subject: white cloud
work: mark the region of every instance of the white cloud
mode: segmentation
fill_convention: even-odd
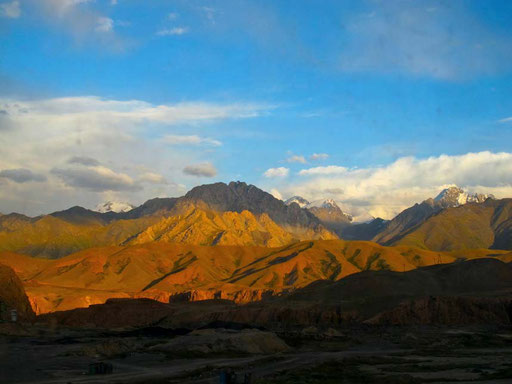
[[[347,172],[349,170],[345,167],[339,166],[330,165],[332,166],[327,166],[315,167],[307,169],[304,169],[299,171],[299,175],[303,176],[314,175],[324,175],[343,174]]]
[[[0,170],[27,169],[38,175],[47,175],[47,180],[41,183],[39,188],[34,188],[28,183],[17,183],[0,176],[0,212],[16,211],[31,215],[36,215],[66,208],[77,204],[88,207],[93,207],[107,198],[106,193],[113,194],[113,199],[139,204],[156,196],[176,196],[183,193],[183,184],[191,182],[189,176],[184,176],[182,171],[187,165],[200,163],[204,159],[205,149],[201,146],[174,146],[172,150],[159,139],[164,131],[171,133],[174,126],[179,125],[180,132],[191,127],[195,131],[213,123],[233,119],[250,118],[266,112],[268,107],[257,104],[220,104],[207,102],[157,105],[138,100],[123,101],[90,97],[70,97],[66,98],[36,100],[0,99],[0,153]],[[103,180],[109,175],[96,176],[98,169],[75,171],[79,168],[95,167],[100,165],[117,174],[127,175],[132,181],[110,185],[116,190],[103,192],[110,184]],[[83,185],[95,180],[97,187],[91,188],[78,187],[80,180]],[[216,145],[214,139],[209,139],[202,145]],[[168,184],[156,174],[167,176]]]
[[[318,167],[302,170],[300,174],[310,176],[306,179],[301,179],[281,189],[284,195],[300,195],[310,200],[322,199],[327,194],[344,204],[352,210],[366,210],[376,217],[391,218],[404,209],[429,197],[434,197],[446,186],[456,184],[468,190],[494,194],[498,197],[512,197],[512,153],[494,153],[486,151],[454,156],[444,155],[422,159],[411,157],[402,157],[387,166],[355,169],[349,169],[339,166]]]
[[[163,175],[157,173],[151,172],[145,172],[139,176],[138,180],[142,182],[145,182],[153,184],[168,184],[167,180],[166,179]]]
[[[507,123],[512,122],[512,117],[508,117],[506,118],[504,118],[497,121],[500,123]]]
[[[16,0],[16,1],[9,2],[3,3],[0,4],[0,15],[4,17],[11,18],[17,18],[21,16],[20,2]]]
[[[282,194],[276,189],[274,188],[270,190],[270,194],[271,194],[276,198],[280,200],[283,200]]]
[[[314,161],[319,160],[324,160],[328,158],[329,156],[328,154],[324,153],[315,153],[310,156],[309,155],[310,160]]]
[[[293,155],[288,158],[287,157],[287,162],[290,163],[300,163],[304,164],[307,162],[304,156],[298,155]]]
[[[28,169],[20,168],[16,169],[10,169],[0,170],[0,178],[7,179],[13,181],[17,183],[23,183],[33,181],[37,182],[41,182],[46,181],[46,177],[43,175],[35,173]]]
[[[92,167],[55,168],[50,172],[60,178],[66,185],[80,189],[85,189],[97,192],[112,191],[133,191],[143,189],[140,185],[136,184],[132,178],[126,174],[122,173],[118,173],[108,168],[101,166],[94,166]]]
[[[277,168],[271,168],[264,172],[264,176],[268,178],[273,178],[284,177],[288,176],[289,172],[289,169],[284,167],[279,167]]]
[[[177,19],[178,15],[176,12],[172,12],[168,14],[167,17],[169,20],[173,20]]]
[[[95,29],[98,32],[109,32],[113,30],[114,22],[111,18],[107,17],[99,17],[97,20],[97,25]]]
[[[139,100],[122,101],[105,99],[91,96],[85,97],[75,97],[26,101],[0,99],[0,104],[10,119],[14,119],[21,122],[37,120],[63,124],[78,120],[93,121],[104,124],[124,122],[133,123],[152,122],[173,125],[175,124],[234,118],[246,118],[255,117],[272,107],[255,104],[229,104],[225,105],[210,103],[186,103],[155,105]]]
[[[187,175],[195,176],[200,177],[212,177],[216,175],[217,171],[215,167],[210,163],[209,162],[205,162],[205,163],[196,164],[192,165],[188,165],[183,169],[183,173]]]
[[[161,30],[156,33],[159,36],[163,36],[182,35],[188,33],[189,29],[186,27],[175,27],[171,28],[166,28]]]
[[[161,139],[163,143],[171,145],[203,145],[220,146],[223,144],[219,141],[214,139],[201,137],[197,135],[166,135]]]
[[[93,158],[85,156],[72,156],[68,161],[69,164],[77,164],[87,166],[96,166],[101,165],[99,161]]]

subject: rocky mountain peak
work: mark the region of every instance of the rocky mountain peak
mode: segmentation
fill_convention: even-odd
[[[314,201],[310,203],[305,207],[309,209],[314,208],[322,208],[336,210],[341,210],[341,209],[337,204],[335,200],[331,199],[323,199],[325,200],[320,200]]]
[[[469,193],[465,191],[461,188],[456,186],[452,186],[443,190],[435,197],[434,201],[443,207],[455,207],[469,203],[482,203],[488,198],[494,198],[494,196],[480,193]]]
[[[277,199],[272,195],[260,189],[253,185],[238,181],[227,184],[221,182],[199,186],[191,189],[180,201],[199,202],[206,208],[221,212],[230,211],[236,212],[249,211],[257,215],[267,213],[271,219],[279,225],[287,224],[291,228],[305,227],[310,228],[317,228],[320,224],[318,218],[310,212],[302,209],[293,204],[288,206],[281,200]]]

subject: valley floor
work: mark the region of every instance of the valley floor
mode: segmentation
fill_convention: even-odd
[[[155,327],[129,331],[112,331],[92,329],[72,329],[0,324],[0,378],[6,383],[218,383],[220,371],[230,367],[241,378],[246,373],[252,373],[253,382],[258,384],[315,383],[476,383],[508,383],[512,378],[512,329],[508,327],[442,327],[410,326],[395,327],[355,326],[325,330],[313,328],[299,329],[278,335],[290,348],[285,352],[261,354],[237,353],[231,352],[210,354],[190,353],[166,353],[154,348],[178,337],[195,338],[193,334],[184,335],[188,330],[171,330]],[[89,364],[100,361],[113,364],[113,373],[108,375],[92,375],[88,373]],[[234,336],[240,331],[230,330]]]

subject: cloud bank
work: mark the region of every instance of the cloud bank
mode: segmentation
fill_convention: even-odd
[[[289,169],[284,167],[280,167],[276,168],[271,168],[264,172],[264,176],[267,178],[280,178],[288,176],[289,172]]]
[[[494,194],[497,198],[512,197],[512,153],[503,152],[499,153],[484,151],[453,156],[444,155],[422,159],[411,157],[402,157],[387,166],[350,169],[342,166],[333,165],[324,167],[314,167],[300,170],[294,181],[279,189],[284,196],[300,195],[310,200],[332,197],[345,205],[347,209],[353,211],[356,215],[365,211],[376,217],[391,218],[404,209],[429,197],[434,197],[444,188],[454,184],[472,191]]]
[[[219,141],[214,139],[201,137],[197,135],[166,135],[162,138],[162,142],[169,145],[203,145],[220,146],[223,144]]]
[[[35,173],[28,169],[18,168],[20,169],[8,169],[0,171],[0,178],[7,179],[17,183],[23,183],[33,181],[37,182],[41,182],[46,181],[46,176]]]
[[[265,113],[269,110],[264,105],[255,103],[238,103],[228,104],[201,102],[194,102],[170,104],[154,104],[139,100],[121,100],[107,99],[90,96],[29,100],[0,98],[0,147],[2,151],[0,170],[0,212],[16,211],[31,215],[46,213],[79,204],[89,208],[107,200],[119,200],[139,204],[150,198],[181,195],[187,187],[196,186],[189,176],[212,177],[216,175],[216,169],[211,163],[204,165],[205,160],[215,161],[217,148],[222,145],[220,141],[202,134],[183,133],[192,131],[211,130],[214,125],[229,120],[248,119]],[[40,187],[34,188],[31,182],[41,183]]]

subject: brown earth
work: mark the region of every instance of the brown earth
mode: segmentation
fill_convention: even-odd
[[[253,325],[281,331],[295,327],[320,326],[338,326],[361,323],[394,325],[415,324],[442,324],[449,325],[472,324],[487,324],[510,325],[512,318],[512,264],[492,259],[478,259],[462,262],[424,267],[406,272],[370,271],[353,274],[338,281],[318,281],[287,294],[265,298],[259,302],[239,305],[227,300],[210,300],[194,302],[175,302],[166,304],[148,300],[114,299],[99,305],[43,315],[39,319],[70,326],[92,325],[98,327],[143,326],[158,324],[166,327],[177,328],[181,327],[196,328],[215,322],[233,322]]]
[[[158,242],[122,247],[117,246],[88,249],[57,260],[42,260],[7,252],[0,252],[0,262],[8,265],[16,271],[23,281],[34,310],[38,313],[69,309],[103,303],[109,298],[152,298],[163,302],[185,300],[228,299],[240,303],[252,302],[273,295],[303,287],[318,280],[336,281],[355,273],[366,270],[408,271],[423,266],[441,263],[450,263],[461,258],[481,258],[489,255],[505,260],[510,257],[510,252],[478,250],[449,253],[435,252],[407,247],[386,247],[370,242],[333,240],[302,242],[275,248],[240,246],[199,246]]]

